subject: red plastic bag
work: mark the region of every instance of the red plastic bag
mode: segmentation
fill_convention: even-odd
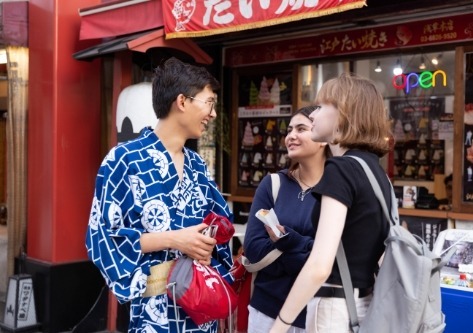
[[[167,281],[170,285],[167,292],[169,297],[177,302],[193,320],[198,325],[214,320],[227,318],[234,310],[237,304],[237,296],[235,292],[226,280],[220,276],[220,274],[211,267],[202,265],[197,261],[187,257],[181,257],[172,265]]]
[[[233,236],[235,232],[234,226],[233,226],[232,222],[225,217],[211,212],[204,218],[203,223],[215,228],[216,232],[212,235],[216,240],[218,244],[223,244],[229,242]]]
[[[236,333],[246,333],[248,329],[248,321],[249,313],[248,306],[250,302],[252,285],[253,274],[247,271],[245,267],[241,262],[240,259],[243,254],[242,252],[234,261],[233,267],[230,272],[234,278],[234,282],[232,285],[232,287],[238,296],[238,300],[236,310],[234,314],[234,325]]]

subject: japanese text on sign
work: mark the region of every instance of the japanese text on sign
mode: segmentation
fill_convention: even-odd
[[[192,37],[210,35],[232,31],[242,30],[267,26],[314,17],[318,17],[361,7],[366,6],[366,0],[340,0],[336,1],[330,0],[205,0],[201,1],[191,0],[163,0],[163,13],[167,38],[184,37]]]

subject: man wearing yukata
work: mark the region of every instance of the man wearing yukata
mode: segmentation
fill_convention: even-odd
[[[231,283],[232,278],[229,272],[233,262],[229,244],[216,245],[216,240],[201,233],[208,226],[201,221],[211,212],[232,220],[233,216],[210,174],[204,161],[197,153],[184,146],[187,139],[199,139],[216,115],[215,105],[219,83],[206,69],[181,62],[173,57],[156,69],[152,89],[153,108],[159,120],[155,128],[145,128],[137,138],[112,148],[101,164],[98,174],[86,238],[86,245],[89,257],[100,270],[107,284],[121,303],[131,302],[129,332],[134,333],[217,332],[217,322],[213,321],[197,326],[181,308],[168,299],[166,288],[166,279],[172,260],[185,254],[205,265],[210,265]]]

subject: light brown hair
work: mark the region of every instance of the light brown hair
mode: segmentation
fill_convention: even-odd
[[[359,149],[369,151],[381,157],[387,153],[390,149],[391,127],[389,116],[384,104],[383,97],[371,80],[351,73],[343,73],[337,78],[330,79],[324,83],[317,95],[316,102],[318,103],[331,104],[339,110],[339,121],[337,131],[334,136],[334,144],[340,144],[341,147],[351,149]]]

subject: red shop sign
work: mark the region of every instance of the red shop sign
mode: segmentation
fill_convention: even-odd
[[[359,29],[336,33],[300,38],[276,41],[248,46],[248,45],[227,48],[225,52],[225,65],[233,67],[245,65],[317,58],[338,55],[371,52],[417,46],[423,46],[473,40],[473,13],[463,15],[442,17],[425,20],[378,27]]]
[[[268,26],[295,21],[308,18],[319,17],[365,6],[367,0],[163,0],[163,10],[166,38],[205,36]]]

